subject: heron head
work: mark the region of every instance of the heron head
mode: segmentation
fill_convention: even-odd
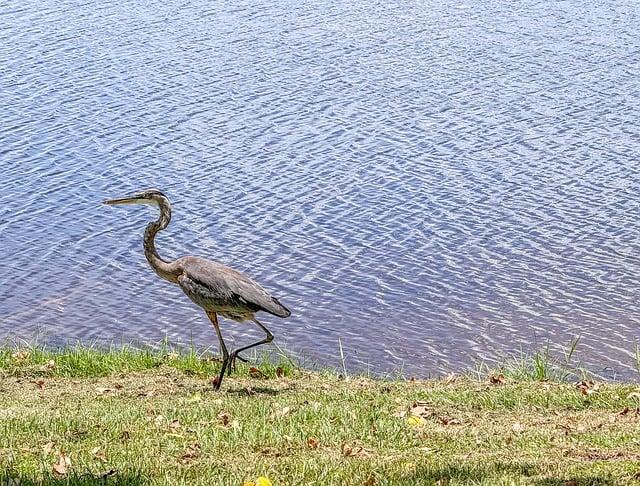
[[[160,190],[152,188],[153,189],[147,189],[126,197],[105,200],[103,203],[109,205],[138,204],[150,204],[158,206],[163,203],[168,202],[168,198]]]

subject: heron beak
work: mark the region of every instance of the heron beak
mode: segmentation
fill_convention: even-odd
[[[140,196],[130,196],[130,197],[110,199],[103,201],[104,204],[111,205],[134,204],[140,204],[145,202],[144,198]]]

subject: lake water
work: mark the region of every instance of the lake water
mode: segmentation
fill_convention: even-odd
[[[640,334],[640,5],[636,2],[441,1],[142,1],[62,2],[30,0],[2,2],[0,16],[0,335],[56,344],[72,340],[158,343],[163,337],[217,351],[217,339],[206,318],[177,288],[159,280],[145,262],[140,239],[146,223],[157,216],[150,207],[104,207],[99,201],[156,185],[173,201],[174,219],[157,241],[160,253],[169,259],[192,253],[217,259],[252,275],[294,311],[291,319],[263,318],[282,346],[324,366],[339,364],[339,340],[349,369],[428,376],[548,345],[559,354],[576,335],[581,337],[576,359],[603,376],[635,378],[635,350]],[[250,326],[225,323],[224,332],[235,345],[261,336]]]

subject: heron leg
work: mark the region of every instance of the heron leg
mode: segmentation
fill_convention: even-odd
[[[274,337],[272,333],[263,325],[256,319],[254,317],[252,320],[266,333],[266,337],[262,340],[252,344],[242,347],[232,352],[230,356],[230,370],[232,366],[235,370],[235,363],[236,359],[246,362],[247,360],[237,355],[241,352],[259,345],[270,343]]]
[[[211,321],[219,339],[221,351],[222,351],[223,359],[221,370],[216,382],[214,384],[214,389],[219,391],[225,372],[230,360],[230,356],[227,349],[222,336],[218,321],[217,316],[215,312],[207,312],[208,317]]]

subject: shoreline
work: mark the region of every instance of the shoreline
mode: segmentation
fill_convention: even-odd
[[[225,379],[220,393],[210,389],[219,362],[189,354],[74,348],[57,352],[22,349],[0,349],[0,484],[259,484],[286,485],[291,484],[418,485],[506,484],[552,486],[640,484],[640,386],[633,384],[540,380],[505,369],[479,377],[454,375],[432,380],[388,380],[342,375],[334,371],[305,371],[286,360],[239,366],[238,374]]]

